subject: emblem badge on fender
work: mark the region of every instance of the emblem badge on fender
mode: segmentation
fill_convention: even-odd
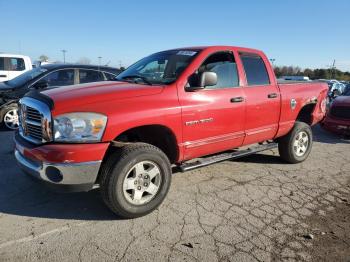
[[[292,110],[294,110],[296,108],[297,102],[294,98],[292,99],[291,100],[290,105]]]

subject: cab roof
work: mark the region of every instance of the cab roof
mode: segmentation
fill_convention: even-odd
[[[215,45],[211,46],[201,46],[187,47],[171,49],[168,51],[173,50],[192,50],[201,51],[207,49],[235,49],[243,51],[248,52],[260,53],[261,51],[257,49],[242,47],[234,46],[218,45]]]

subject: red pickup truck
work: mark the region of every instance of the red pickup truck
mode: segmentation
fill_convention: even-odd
[[[145,215],[159,206],[164,199],[170,186],[172,169],[177,167],[184,171],[229,159],[236,158],[278,146],[280,155],[286,162],[297,163],[305,160],[309,155],[312,144],[312,132],[310,127],[323,119],[326,109],[327,83],[297,83],[281,84],[277,83],[272,67],[263,52],[254,49],[226,46],[212,46],[175,49],[156,53],[140,60],[123,72],[113,81],[78,85],[49,90],[39,93],[33,90],[20,100],[20,127],[15,136],[15,155],[19,164],[26,172],[51,186],[68,191],[87,191],[99,186],[105,202],[110,209],[122,217],[131,218]]]

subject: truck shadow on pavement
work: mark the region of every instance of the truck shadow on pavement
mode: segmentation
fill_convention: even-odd
[[[232,161],[248,163],[265,164],[281,164],[286,163],[278,156],[280,155],[269,155],[262,153],[254,154],[249,156],[243,157],[239,159],[235,160],[232,160]]]
[[[104,204],[98,190],[94,190],[89,192],[64,194],[51,191],[35,181],[22,172],[15,161],[13,150],[14,151],[13,131],[0,127],[0,184],[1,188],[0,193],[0,218],[2,213],[26,217],[48,218],[61,219],[84,220],[115,220],[120,218],[109,210]]]
[[[27,217],[49,218],[60,219],[89,220],[115,220],[119,218],[108,209],[104,204],[97,189],[86,193],[77,193],[63,194],[53,192],[34,181],[20,170],[15,160],[13,153],[14,144],[13,139],[13,135],[10,130],[9,132],[0,132],[0,218],[1,213]]]
[[[26,175],[19,171],[14,174],[12,174],[13,178],[7,189],[0,192],[0,213],[10,214],[20,216],[44,218],[83,220],[87,221],[92,220],[113,220],[120,219],[105,206],[99,194],[99,190],[95,190],[84,193],[71,193],[67,194],[57,193],[50,191],[26,176]]]

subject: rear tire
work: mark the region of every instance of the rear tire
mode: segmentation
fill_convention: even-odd
[[[278,146],[280,157],[284,160],[289,163],[299,163],[304,161],[309,155],[311,151],[312,147],[313,140],[311,127],[307,124],[303,122],[296,121],[294,126],[292,130],[285,136],[280,138],[278,142]]]
[[[106,205],[115,213],[123,218],[134,218],[146,215],[154,210],[161,204],[168,192],[171,182],[171,168],[170,163],[166,155],[158,148],[152,145],[143,143],[136,143],[123,146],[118,149],[108,157],[105,163],[102,167],[100,175],[100,185],[102,197]]]

